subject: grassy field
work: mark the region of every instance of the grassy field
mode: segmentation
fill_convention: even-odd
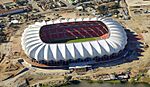
[[[67,43],[70,43],[81,42],[91,41],[99,39],[99,37],[94,37],[90,38],[84,38],[71,40],[67,41]]]

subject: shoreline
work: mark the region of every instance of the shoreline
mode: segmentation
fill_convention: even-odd
[[[53,87],[66,87],[70,85],[78,85],[82,83],[83,82],[85,82],[89,84],[96,84],[94,83],[101,84],[107,83],[112,84],[141,84],[150,85],[150,83],[146,82],[136,81],[133,82],[129,81],[123,83],[119,80],[110,80],[106,81],[98,80],[75,80],[65,81],[64,79],[63,83],[59,81],[59,83],[52,84],[48,83],[50,84],[45,83],[41,83],[37,86],[42,87],[50,87],[48,86]],[[36,85],[32,86],[30,87],[36,87],[34,86]]]

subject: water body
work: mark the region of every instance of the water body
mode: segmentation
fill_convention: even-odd
[[[89,83],[85,81],[80,82],[82,83],[76,84],[72,84],[64,87],[150,87],[150,84],[142,83],[130,84],[132,83],[104,83],[106,82],[102,83]]]

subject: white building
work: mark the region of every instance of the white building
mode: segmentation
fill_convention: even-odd
[[[93,19],[87,18],[83,18],[85,19],[78,19],[60,20],[62,21],[57,20],[53,22],[52,21],[44,22],[38,22],[32,25],[29,25],[28,28],[25,29],[23,34],[22,35],[22,47],[26,54],[28,56],[32,59],[31,60],[41,61],[45,61],[50,62],[48,61],[56,62],[63,61],[80,60],[78,61],[89,59],[93,59],[96,57],[100,58],[102,57],[107,58],[104,56],[110,56],[115,54],[115,55],[119,52],[124,49],[127,43],[127,37],[123,27],[117,22],[111,19],[91,18]],[[99,23],[101,24],[97,25],[101,27],[100,29],[102,35],[105,32],[108,36],[99,40],[82,42],[70,43],[54,43],[44,42],[44,40],[56,40],[56,39],[52,37],[53,38],[46,36],[49,35],[52,31],[51,32],[47,34],[44,31],[43,34],[43,38],[41,38],[40,34],[42,27],[46,25],[50,26],[54,23],[55,24],[68,24],[71,22],[77,23],[81,24],[76,26],[81,27],[87,22],[88,23],[93,23],[92,25],[88,24],[85,26],[89,27],[88,26],[92,27],[93,25],[97,26],[95,23]],[[57,32],[61,30],[59,29],[55,29],[53,30],[57,30]],[[63,38],[63,36],[62,36],[58,38]],[[46,29],[50,28],[52,27],[48,27]],[[48,39],[44,39],[44,37],[46,38]],[[86,30],[85,28],[83,31]],[[74,27],[73,24],[72,27]],[[58,37],[58,36],[59,35],[55,36]],[[106,30],[107,32],[104,31]]]

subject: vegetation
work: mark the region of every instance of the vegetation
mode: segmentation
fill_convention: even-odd
[[[120,80],[111,80],[107,81],[97,80],[85,80],[89,83],[101,83],[105,82],[112,83],[120,83]]]
[[[72,78],[72,76],[64,76],[64,78],[67,82],[71,80]]]
[[[85,80],[89,83],[101,83],[105,82],[112,83],[120,83],[120,80],[111,80],[107,81],[97,80],[93,81],[95,80]]]
[[[73,84],[79,84],[81,82],[78,80],[71,80],[70,83]]]
[[[0,43],[2,43],[6,41],[6,35],[3,30],[0,30]]]
[[[105,82],[114,83],[120,83],[120,80],[110,80],[108,81]]]
[[[149,77],[145,77],[141,79],[143,80],[141,81],[146,82],[150,82],[150,78]]]
[[[28,0],[16,0],[16,2],[18,5],[22,5],[23,6],[27,4],[28,2]]]
[[[131,78],[130,79],[130,83],[134,83],[132,84],[136,83],[133,77]]]
[[[89,83],[103,83],[105,81],[99,80],[85,80]]]

